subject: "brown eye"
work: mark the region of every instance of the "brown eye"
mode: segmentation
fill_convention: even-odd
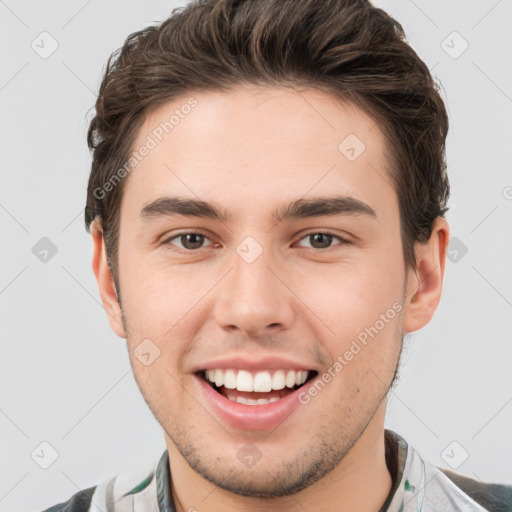
[[[337,235],[332,234],[328,232],[314,232],[308,234],[300,240],[310,239],[309,240],[312,249],[328,249],[334,246],[332,244],[334,238],[335,239],[339,240],[341,243],[335,245],[341,245],[350,243],[349,241]]]
[[[196,249],[201,247],[204,239],[204,235],[193,233],[190,234],[180,235],[180,239],[183,245],[187,249]]]
[[[333,237],[333,236],[328,234],[322,233],[316,233],[318,234],[309,235],[310,241],[311,241],[314,248],[325,248],[329,247],[332,241]]]
[[[165,242],[166,244],[175,245],[179,248],[185,249],[184,252],[189,251],[193,251],[202,248],[204,240],[208,238],[200,233],[181,233],[170,238]],[[175,244],[177,240],[181,244]]]

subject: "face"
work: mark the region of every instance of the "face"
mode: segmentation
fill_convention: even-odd
[[[157,143],[129,174],[121,203],[118,263],[122,310],[111,309],[111,325],[120,336],[126,337],[134,375],[146,402],[164,430],[169,451],[176,451],[200,475],[222,488],[243,495],[272,497],[290,494],[308,486],[335,469],[367,429],[383,430],[386,395],[397,367],[404,332],[414,329],[430,315],[404,324],[408,292],[401,241],[398,200],[386,170],[386,141],[373,120],[356,107],[319,91],[309,90],[299,93],[289,89],[240,87],[227,92],[193,93],[193,108],[183,108],[190,96],[164,105],[147,117],[133,148],[140,148],[152,137]],[[183,114],[160,142],[153,131],[172,116],[177,108]],[[104,301],[108,302],[106,286],[101,284]]]

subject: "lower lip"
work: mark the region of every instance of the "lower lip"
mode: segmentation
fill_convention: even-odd
[[[216,391],[200,377],[195,375],[201,389],[212,408],[223,421],[236,428],[253,431],[271,429],[275,428],[279,425],[297,409],[301,404],[298,398],[300,393],[304,392],[316,380],[313,379],[307,383],[278,401],[266,404],[254,405],[246,405],[231,401]]]

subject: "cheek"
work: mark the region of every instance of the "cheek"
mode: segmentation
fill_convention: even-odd
[[[338,372],[343,373],[345,382],[360,382],[366,387],[365,381],[371,388],[388,383],[395,368],[400,345],[399,324],[402,312],[404,270],[400,259],[390,254],[390,259],[384,258],[372,262],[359,260],[348,266],[333,266],[325,270],[315,272],[314,276],[302,275],[302,292],[305,301],[323,322],[317,331],[330,355],[332,360],[340,362],[343,368],[337,366]]]
[[[187,399],[187,394],[185,390],[184,382],[180,380],[177,370],[174,366],[169,365],[169,359],[163,351],[160,356],[152,363],[147,367],[139,361],[136,356],[131,357],[131,363],[134,376],[139,389],[150,409],[161,424],[166,424],[166,418],[176,416],[176,410],[185,416],[191,405]]]
[[[153,336],[162,335],[162,330],[169,329],[169,323],[183,315],[189,298],[190,284],[180,273],[180,269],[153,263],[142,258],[136,260],[135,256],[129,256],[124,258],[125,267],[119,270],[122,284],[121,291],[124,311],[131,329],[141,333],[145,331]]]
[[[360,329],[372,324],[396,302],[402,299],[402,293],[404,274],[400,266],[388,264],[384,261],[366,261],[362,259],[358,261],[353,261],[316,267],[314,272],[308,271],[296,275],[294,285],[297,294],[336,335],[357,334],[354,330]]]
[[[155,363],[154,374],[144,368],[139,372],[141,380],[153,386],[156,379],[161,385],[170,386],[179,385],[177,381],[181,378],[182,359],[187,352],[191,341],[197,334],[197,329],[203,322],[198,319],[198,315],[202,315],[202,299],[214,281],[214,275],[203,276],[198,272],[186,272],[184,268],[148,264],[143,264],[143,271],[124,279],[129,283],[123,290],[123,308],[129,332],[128,344],[132,353],[143,343],[155,343],[159,356]],[[133,363],[134,369],[141,364],[134,359]]]

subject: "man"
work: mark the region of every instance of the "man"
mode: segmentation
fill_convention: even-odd
[[[289,511],[463,511],[510,510],[512,487],[484,484],[429,464],[401,436],[384,428],[386,397],[397,376],[404,335],[428,324],[441,298],[449,227],[444,217],[449,191],[444,154],[448,123],[445,108],[427,67],[405,42],[401,25],[365,0],[264,0],[260,1],[208,0],[189,4],[160,25],[132,34],[108,62],[88,136],[93,158],[85,216],[94,243],[93,268],[112,330],[126,340],[135,377],[147,404],[163,428],[167,449],[156,464],[135,474],[123,474],[85,490],[49,510],[154,511],[284,510]]]

